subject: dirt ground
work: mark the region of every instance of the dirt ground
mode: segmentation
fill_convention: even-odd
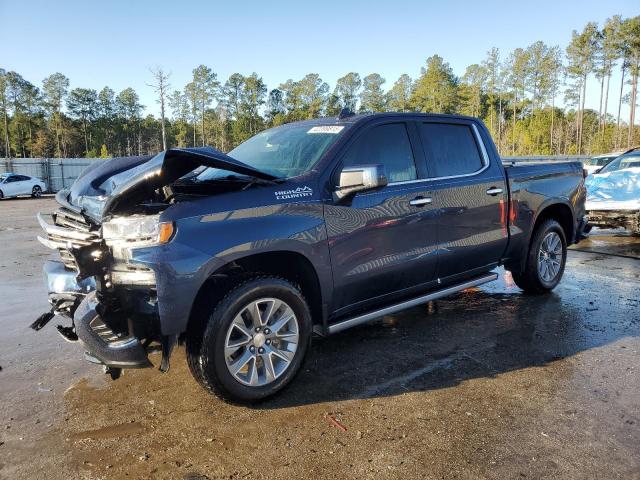
[[[164,376],[155,369],[128,371],[119,381],[106,380],[99,367],[85,363],[80,346],[63,342],[55,330],[55,320],[39,333],[26,328],[48,306],[40,268],[50,253],[34,239],[40,233],[34,215],[38,210],[53,211],[56,202],[51,198],[0,201],[0,479],[45,479],[384,478],[640,478],[640,240],[618,232],[598,232],[570,252],[563,282],[552,294],[541,297],[524,296],[502,270],[500,281],[394,315],[375,323],[314,342],[306,366],[290,387],[272,400],[252,408],[229,405],[206,393],[190,377],[181,348],[173,357],[171,371]]]

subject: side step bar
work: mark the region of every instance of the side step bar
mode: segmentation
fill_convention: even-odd
[[[499,277],[497,273],[491,273],[474,279],[433,292],[429,294],[418,297],[405,301],[377,310],[344,320],[329,326],[327,330],[329,334],[336,333],[361,324],[366,323],[386,315],[392,314],[433,300],[447,296],[465,289],[481,285],[495,280]]]

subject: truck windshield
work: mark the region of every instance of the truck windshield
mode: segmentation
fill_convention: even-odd
[[[288,178],[297,176],[310,170],[320,158],[336,141],[345,130],[345,125],[284,125],[261,132],[247,140],[228,153],[228,155],[254,168],[282,178]],[[197,180],[210,180],[227,176],[230,172],[220,169],[208,168],[197,176]]]

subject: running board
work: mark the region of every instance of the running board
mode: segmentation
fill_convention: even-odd
[[[466,282],[448,287],[428,294],[405,301],[364,314],[344,320],[329,326],[327,330],[330,335],[358,325],[372,321],[383,316],[391,314],[437,299],[447,296],[465,289],[481,285],[495,280],[499,277],[497,273],[491,273]]]

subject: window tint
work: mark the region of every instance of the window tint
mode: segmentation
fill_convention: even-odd
[[[15,181],[23,181],[30,180],[30,177],[22,175],[17,175],[17,180]]]
[[[10,183],[19,181],[19,177],[16,175],[15,175],[8,178],[5,183]]]
[[[483,166],[480,154],[472,130],[468,125],[454,124],[423,123],[420,129],[421,135],[426,152],[430,170],[432,176],[441,177],[461,175],[476,172]]]
[[[405,125],[400,123],[376,126],[370,129],[357,139],[350,147],[343,159],[343,166],[349,166],[365,164],[380,164],[384,165],[389,182],[395,182],[413,180],[417,178],[415,165],[411,146]]]

